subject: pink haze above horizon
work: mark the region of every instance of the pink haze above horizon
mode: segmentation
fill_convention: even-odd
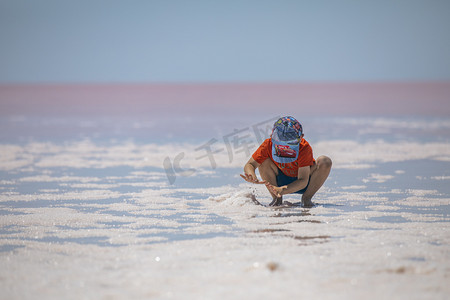
[[[290,83],[239,84],[163,84],[43,85],[0,85],[0,116],[29,115],[97,115],[101,116],[116,115],[146,115],[163,117],[171,114],[193,116],[209,113],[246,117],[255,114],[268,116],[282,114],[322,116],[380,116],[417,115],[445,117],[450,115],[450,82],[391,83]]]

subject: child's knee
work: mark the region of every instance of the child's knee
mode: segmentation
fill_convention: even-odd
[[[327,168],[331,169],[332,165],[332,160],[327,156],[320,156],[317,160],[317,162],[320,168]]]

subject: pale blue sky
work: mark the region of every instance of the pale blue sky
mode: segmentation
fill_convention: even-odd
[[[0,83],[141,82],[222,82],[371,81],[450,80],[450,1],[446,0],[349,0],[311,1],[263,0],[193,1],[81,0],[0,0]]]

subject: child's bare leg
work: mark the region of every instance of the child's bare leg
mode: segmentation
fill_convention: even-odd
[[[276,165],[270,160],[272,159],[267,159],[258,167],[262,179],[267,182],[274,186],[277,186],[277,182],[276,177],[278,174],[278,169]],[[281,205],[282,203],[282,197],[277,197],[273,194],[269,188],[268,189],[269,193],[272,195],[273,199],[272,203],[269,204],[271,205]]]
[[[326,156],[320,156],[316,161],[315,165],[311,167],[311,172],[309,184],[307,189],[302,197],[302,204],[305,206],[312,206],[313,204],[311,200],[315,194],[320,188],[327,179],[331,169],[332,163],[331,159]]]

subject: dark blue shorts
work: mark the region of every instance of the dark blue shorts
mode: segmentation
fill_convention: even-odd
[[[276,176],[277,184],[279,187],[282,186],[287,185],[293,182],[299,178],[295,177],[291,177],[286,175],[280,170],[278,170],[278,175]],[[309,178],[307,186],[303,189],[299,190],[293,193],[303,194],[307,189],[309,184],[309,182],[310,178]]]

